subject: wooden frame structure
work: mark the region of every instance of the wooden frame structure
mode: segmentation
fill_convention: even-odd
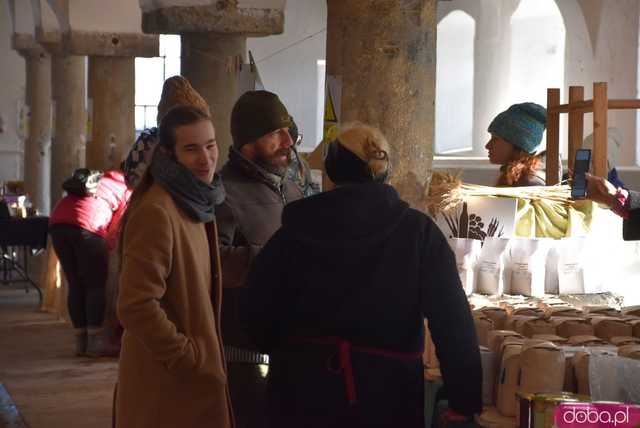
[[[608,110],[640,109],[640,99],[608,99],[607,82],[593,82],[593,100],[584,100],[584,86],[569,86],[569,103],[560,105],[560,88],[548,88],[547,93],[547,128],[546,143],[547,147],[546,180],[547,185],[554,185],[560,182],[559,125],[560,113],[568,113],[568,129],[569,151],[568,156],[569,168],[572,169],[576,151],[582,146],[584,127],[584,113],[593,113],[593,137],[592,174],[606,178],[608,172],[607,159],[607,144]]]

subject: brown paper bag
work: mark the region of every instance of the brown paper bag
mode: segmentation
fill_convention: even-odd
[[[599,315],[615,317],[622,315],[617,309],[606,306],[600,305],[586,305],[582,307],[582,309],[585,315]]]
[[[575,336],[571,336],[568,340],[568,344],[574,346],[605,346],[610,344],[608,342],[595,336],[589,335],[579,335]]]
[[[562,392],[565,375],[565,365],[566,367],[564,352],[555,345],[549,342],[545,342],[532,345],[525,344],[520,355],[520,365],[521,369],[519,391],[523,392],[546,393],[551,393]]]
[[[526,337],[532,338],[535,335],[541,334],[546,335],[555,335],[556,331],[555,325],[547,319],[543,318],[535,318],[537,319],[527,320],[520,323],[516,322],[516,331]]]
[[[507,416],[501,414],[496,407],[485,407],[480,415],[476,417],[476,421],[481,427],[490,428],[515,428],[517,425],[516,418]]]
[[[474,322],[479,344],[479,345],[487,347],[488,345],[488,333],[494,329],[494,324],[493,320],[479,312],[475,311],[473,315],[474,315]]]
[[[499,330],[503,330],[505,326],[505,322],[507,317],[506,311],[502,308],[496,307],[486,307],[479,310],[480,313],[481,311],[484,315],[493,320],[494,329]]]
[[[529,315],[509,315],[505,323],[505,330],[517,331],[518,326],[522,325],[523,321],[533,320],[538,318],[537,316]]]
[[[518,382],[520,367],[520,356],[522,349],[522,344],[509,344],[504,347],[500,368],[497,395],[496,406],[501,414],[507,416],[514,417],[516,413],[516,391],[518,387]]]
[[[598,318],[592,318],[591,322],[594,327],[594,335],[609,342],[612,337],[619,336],[633,336],[633,329],[631,325],[617,318],[611,317],[600,317]]]
[[[594,326],[587,320],[579,318],[561,317],[553,317],[549,319],[556,327],[556,335],[567,338],[572,336],[585,335],[594,335]]]
[[[529,306],[522,306],[518,307],[514,307],[510,314],[508,310],[508,315],[512,315],[514,316],[518,315],[529,316],[539,317],[544,315],[544,312],[541,308]]]
[[[627,345],[636,345],[640,344],[640,338],[638,338],[631,336],[615,336],[610,339],[610,343],[614,345],[619,347]]]
[[[574,363],[574,357],[565,357],[565,375],[563,385],[563,391],[567,392],[576,393],[578,392],[577,380],[576,377]]]
[[[554,306],[546,309],[545,314],[549,317],[571,317],[578,318],[582,317],[583,313],[579,310],[570,306]]]
[[[552,334],[536,334],[532,336],[532,339],[535,339],[550,342],[556,345],[562,345],[567,344],[568,340],[567,338],[562,337]]]
[[[496,368],[498,368],[501,362],[500,355],[501,350],[503,343],[506,339],[510,337],[515,338],[522,340],[525,338],[521,335],[516,332],[507,330],[493,330],[488,333],[487,338],[488,346],[489,350],[494,353],[494,357],[496,360]]]
[[[636,344],[627,344],[629,345],[620,346],[618,349],[618,355],[621,357],[630,358],[640,360],[640,345]]]
[[[640,320],[633,320],[628,322],[632,327],[632,335],[635,337],[639,337],[640,339]]]
[[[640,305],[634,305],[636,306],[631,306],[623,307],[621,310],[622,315],[629,316],[635,316],[640,317]]]
[[[575,376],[576,379],[577,391],[579,394],[590,395],[589,376],[588,368],[589,366],[589,353],[587,352],[579,351],[572,357]]]

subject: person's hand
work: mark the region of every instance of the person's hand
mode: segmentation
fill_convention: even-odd
[[[617,201],[615,197],[617,190],[610,182],[603,178],[586,173],[585,175],[587,184],[587,198],[599,203],[606,205],[611,208],[613,208]]]

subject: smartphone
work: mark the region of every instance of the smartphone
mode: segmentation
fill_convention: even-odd
[[[572,181],[571,196],[572,199],[584,199],[586,196],[586,179],[585,174],[590,170],[591,153],[591,149],[580,149],[576,151]]]

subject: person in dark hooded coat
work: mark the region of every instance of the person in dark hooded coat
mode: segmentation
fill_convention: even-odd
[[[409,206],[386,181],[390,172],[389,146],[380,131],[362,124],[355,124],[340,133],[337,139],[329,144],[325,158],[326,172],[337,187],[333,190],[291,203],[284,208],[281,227],[255,259],[248,278],[248,295],[245,302],[246,326],[251,337],[262,351],[271,355],[267,394],[268,422],[270,427],[424,427],[424,380],[422,354],[424,343],[424,318],[428,319],[432,337],[436,347],[453,420],[465,420],[481,412],[481,361],[472,315],[457,273],[455,258],[444,236],[430,218]]]

